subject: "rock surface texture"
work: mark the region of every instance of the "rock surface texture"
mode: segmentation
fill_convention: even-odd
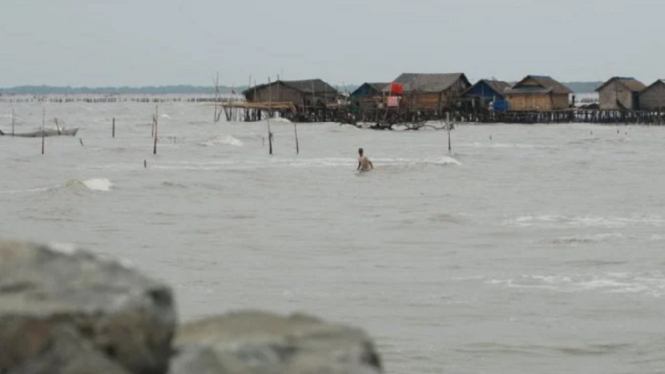
[[[105,260],[87,253],[75,251],[60,251],[51,247],[15,242],[0,242],[0,373],[7,374],[83,374],[87,373],[110,374],[160,374],[168,372],[168,361],[171,354],[171,343],[176,323],[176,316],[171,289],[167,285],[151,280],[116,262]]]
[[[316,318],[300,314],[284,317],[269,313],[250,311],[232,313],[183,325],[176,331],[177,318],[170,288],[120,264],[85,252],[17,242],[0,241],[0,374],[300,374],[376,374],[382,372],[381,363],[370,338],[360,329],[325,322]]]
[[[319,373],[342,374],[373,374],[382,372],[380,360],[369,337],[362,330],[340,325],[327,323],[313,317],[298,314],[287,317],[261,312],[239,312],[184,325],[178,330],[176,341],[176,353],[171,363],[171,374],[312,374]]]

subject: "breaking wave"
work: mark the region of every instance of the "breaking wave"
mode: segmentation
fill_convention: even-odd
[[[198,144],[200,145],[208,147],[220,145],[228,145],[238,147],[244,146],[244,143],[240,140],[230,135],[223,136],[219,135],[221,136],[216,136]]]
[[[108,179],[102,178],[93,178],[84,180],[72,179],[66,182],[65,189],[75,191],[85,190],[107,192],[111,190],[112,184]]]
[[[518,277],[509,279],[488,279],[485,284],[515,288],[548,290],[556,292],[574,292],[597,291],[604,293],[638,293],[658,297],[665,295],[665,273],[647,273],[638,275],[626,273],[608,273],[604,274],[592,274],[522,275]]]
[[[286,158],[282,159],[278,158],[274,158],[267,160],[223,160],[211,162],[186,162],[155,165],[153,169],[174,170],[198,170],[202,171],[221,170],[250,170],[262,168],[322,168],[341,167],[354,169],[358,161],[354,158],[320,158],[302,159]],[[384,159],[378,158],[372,160],[377,170],[392,167],[411,167],[425,165],[448,166],[446,165],[458,166],[462,163],[451,157],[444,156],[440,157],[421,159]]]
[[[53,187],[34,188],[30,189],[18,190],[4,190],[0,191],[0,194],[14,195],[15,194],[26,194],[44,192],[52,190],[58,187],[59,186],[51,186]]]
[[[509,225],[523,227],[550,227],[554,226],[563,227],[568,227],[572,226],[581,227],[603,227],[607,228],[618,227],[624,227],[636,225],[642,225],[661,226],[665,224],[665,219],[661,216],[656,215],[648,216],[637,216],[623,217],[581,216],[546,215],[527,215],[504,221],[504,224]]]

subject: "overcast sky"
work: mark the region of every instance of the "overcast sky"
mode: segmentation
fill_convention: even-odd
[[[547,74],[563,81],[602,80],[615,75],[634,76],[646,83],[665,76],[665,1],[658,0],[249,0],[0,0],[0,86],[30,85],[121,86],[184,84],[210,85],[217,70],[223,84],[247,85],[250,76],[259,83],[279,74],[282,79],[322,78],[336,84],[393,80],[400,72],[465,72],[471,80],[493,77],[505,80],[516,80],[527,74]]]

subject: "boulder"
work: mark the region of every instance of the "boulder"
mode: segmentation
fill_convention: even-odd
[[[123,367],[112,361],[105,355],[97,350],[90,342],[71,326],[59,326],[53,329],[49,338],[48,347],[44,353],[33,359],[26,361],[10,370],[10,374],[49,374],[53,373],[64,374],[86,374],[90,373],[111,374],[130,374]]]
[[[114,374],[134,373],[139,374],[161,374],[167,372],[176,317],[172,293],[168,286],[147,278],[123,265],[80,251],[64,251],[47,246],[13,242],[0,242],[0,373],[32,373],[75,374],[95,373]]]
[[[219,317],[214,317],[181,326],[177,332],[176,343],[176,353],[170,365],[170,374],[312,374],[319,373],[342,374],[374,374],[382,372],[380,359],[369,337],[360,329],[325,322],[319,319],[305,315],[297,314],[285,317],[263,312],[247,311],[233,313]]]

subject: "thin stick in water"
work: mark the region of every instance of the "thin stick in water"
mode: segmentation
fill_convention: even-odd
[[[269,150],[269,154],[271,155],[273,154],[272,139],[273,139],[271,130],[270,125],[270,119],[272,112],[272,90],[271,81],[269,77],[268,81],[269,97],[269,105],[267,123],[268,130]]]
[[[299,145],[297,129],[297,124],[298,123],[294,122],[294,127],[295,139],[296,149],[296,153],[299,154]]]
[[[13,108],[12,110],[12,137],[14,136],[15,120],[15,112]]]
[[[215,83],[215,106],[214,111],[215,109],[214,116],[214,122],[218,122],[220,117],[219,115],[218,117],[218,111],[219,91],[219,72],[217,72]]]
[[[43,109],[43,117],[41,133],[42,133],[41,154],[43,155],[45,152],[45,106]]]
[[[448,112],[446,118],[447,116],[447,123],[448,141],[448,149],[450,155],[452,153],[451,148],[451,133],[450,135],[451,127],[450,116],[450,112]]]
[[[115,116],[112,120],[112,137],[115,138]]]
[[[156,106],[155,120],[154,125],[155,129],[154,134],[154,143],[153,154],[157,155],[157,151],[158,131],[158,103]]]

